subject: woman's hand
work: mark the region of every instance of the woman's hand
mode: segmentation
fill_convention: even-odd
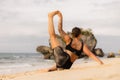
[[[104,64],[101,60],[100,63],[102,66]]]

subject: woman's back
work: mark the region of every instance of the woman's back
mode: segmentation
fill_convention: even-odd
[[[66,49],[70,51],[78,56],[80,56],[82,52],[83,48],[83,42],[80,42],[78,38],[73,38],[73,40],[72,38],[70,42],[67,46],[66,44]]]

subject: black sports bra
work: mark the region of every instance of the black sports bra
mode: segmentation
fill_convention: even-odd
[[[78,56],[80,56],[83,51],[83,41],[80,42],[82,42],[82,46],[80,50],[77,50],[71,47],[71,44],[73,40],[72,38],[71,41],[67,46],[66,44],[66,49],[69,50]]]

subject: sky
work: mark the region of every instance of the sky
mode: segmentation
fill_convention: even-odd
[[[41,45],[45,45],[48,46],[48,41],[49,37],[48,32],[48,13],[52,11],[57,10],[61,11],[63,15],[63,27],[66,32],[71,30],[74,26],[77,26],[86,29],[90,28],[97,39],[98,42],[96,48],[102,48],[104,52],[118,52],[120,49],[119,45],[120,37],[120,15],[119,17],[120,11],[120,0],[0,0],[0,53],[4,52],[5,53],[36,53],[36,47]],[[55,17],[54,22],[55,20],[55,25],[56,33],[58,33],[57,30],[57,17]]]

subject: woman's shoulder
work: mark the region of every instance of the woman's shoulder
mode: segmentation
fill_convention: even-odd
[[[64,42],[65,40],[66,45],[70,43],[72,39],[69,35],[65,35],[64,38]]]

